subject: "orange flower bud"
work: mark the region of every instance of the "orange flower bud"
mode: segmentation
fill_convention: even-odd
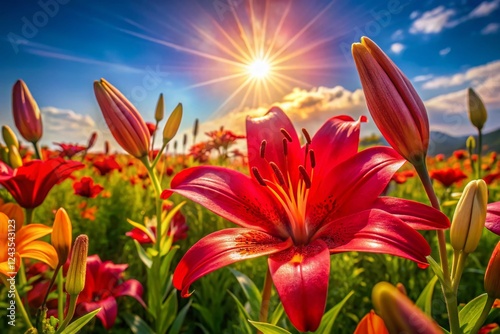
[[[389,334],[387,329],[382,318],[377,315],[372,309],[368,314],[363,317],[356,328],[353,334]]]
[[[53,230],[51,236],[51,242],[57,252],[59,261],[58,265],[64,265],[67,259],[71,249],[72,239],[72,225],[69,216],[64,208],[60,208],[56,213],[55,219],[53,225]]]
[[[484,286],[485,290],[491,298],[496,298],[494,299],[500,298],[500,242],[498,242],[493,252],[487,267],[484,279]]]
[[[94,82],[94,91],[105,120],[113,136],[121,147],[134,157],[141,158],[147,155],[149,151],[150,141],[150,137],[148,129],[144,121],[139,113],[136,109],[121,92],[104,79]]]
[[[38,106],[25,83],[21,80],[19,80],[13,85],[12,100],[12,107],[15,124],[21,135],[28,141],[33,143],[38,141],[42,136],[43,131],[41,114]]]
[[[424,105],[411,83],[401,71],[375,43],[366,37],[361,37],[361,43],[352,44],[352,52],[360,78],[365,95],[367,106],[375,123],[390,145],[412,164],[417,165],[422,164],[427,153],[429,138],[429,125],[427,113]]]
[[[86,271],[86,267],[88,248],[88,237],[85,235],[81,235],[76,238],[74,246],[71,260],[66,278],[65,287],[67,292],[71,295],[78,295],[83,289],[85,285]]]
[[[183,104],[179,103],[169,117],[165,126],[163,133],[163,140],[164,144],[168,143],[175,135],[177,132],[179,128],[182,119],[183,109],[182,105]]]
[[[10,127],[6,125],[2,126],[2,136],[7,146],[7,147],[12,146],[17,147],[15,148],[19,149],[19,144],[18,140],[16,136]]]
[[[468,110],[469,118],[471,122],[477,129],[481,130],[483,127],[487,119],[487,112],[485,107],[481,99],[472,88],[468,88]]]
[[[161,93],[158,100],[156,107],[155,114],[155,119],[157,123],[161,121],[163,119],[164,115],[164,101],[163,94]]]

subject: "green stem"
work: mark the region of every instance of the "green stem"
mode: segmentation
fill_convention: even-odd
[[[453,260],[452,264],[451,275],[452,278],[456,276],[455,275],[457,267],[460,254],[460,251],[454,250]]]
[[[493,304],[495,300],[496,299],[489,296],[488,296],[487,300],[485,304],[481,314],[476,323],[473,329],[470,333],[477,333],[485,321],[489,314]]]
[[[27,226],[28,225],[33,221],[33,217],[34,209],[25,209],[25,220],[24,224]]]
[[[65,297],[63,289],[63,272],[61,269],[58,273],[57,278],[58,302],[58,319],[63,319],[64,313],[64,297]]]
[[[53,274],[50,282],[48,287],[44,298],[41,306],[38,313],[37,312],[36,324],[36,328],[38,328],[40,317],[42,314],[51,289],[54,284],[56,278],[57,278],[61,265],[58,265],[55,270]]]
[[[151,163],[150,167],[153,169],[155,168],[162,155],[164,150],[166,146],[166,144],[163,144],[157,155],[152,163]]]
[[[437,230],[438,246],[442,271],[443,269],[444,283],[441,285],[447,308],[451,333],[456,334],[460,334],[460,327],[456,294],[453,289],[452,286],[448,262],[446,246],[446,238],[443,230]],[[441,210],[439,202],[432,186],[432,183],[425,163],[415,165],[416,170],[421,180],[427,195],[433,207],[438,210]]]
[[[480,129],[478,129],[478,142],[477,151],[478,153],[477,162],[476,179],[480,179],[481,177],[481,166],[482,148],[482,130]]]
[[[69,323],[73,317],[76,307],[76,302],[78,298],[78,295],[70,295],[70,300],[68,310],[65,318],[61,325],[58,329],[56,333],[61,333],[66,327]]]
[[[153,159],[153,156],[155,148],[155,142],[156,134],[158,131],[158,121],[156,121],[155,127],[155,131],[153,133],[153,139],[151,141],[151,149],[149,157],[151,159]]]
[[[468,254],[463,252],[461,252],[459,256],[459,257],[455,274],[452,278],[452,286],[453,290],[457,295],[458,287],[460,282],[464,267]]]
[[[43,160],[42,157],[41,153],[39,149],[38,144],[37,142],[32,142],[32,145],[33,143],[36,158],[40,160]]]
[[[261,310],[260,308],[259,321],[262,322],[267,322],[270,302],[271,295],[272,289],[272,279],[271,274],[269,268],[268,268],[264,282],[262,293]],[[258,333],[262,333],[259,330]]]
[[[33,326],[31,322],[28,314],[25,309],[21,299],[17,290],[15,287],[14,291],[16,306],[16,310],[19,309],[21,314],[21,316],[29,328],[32,328]],[[8,289],[10,291],[9,286],[10,288],[10,282],[8,282],[6,278],[2,275],[0,275],[0,279],[1,278],[3,283]]]

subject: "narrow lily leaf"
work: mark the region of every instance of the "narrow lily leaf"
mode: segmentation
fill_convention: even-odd
[[[175,320],[176,315],[178,310],[177,295],[176,290],[173,290],[168,297],[166,301],[162,304],[161,311],[161,317],[156,321],[160,321],[160,328],[159,333],[166,333],[168,328],[170,327]]]
[[[123,319],[126,321],[129,326],[132,333],[137,334],[137,333],[144,334],[154,334],[154,332],[143,319],[136,315],[132,315],[132,314],[127,313],[123,315]]]
[[[271,317],[271,324],[276,325],[281,318],[284,312],[284,308],[281,301],[275,309]]]
[[[229,291],[228,292],[230,295],[234,300],[235,301],[238,308],[238,312],[240,317],[240,324],[245,328],[239,328],[239,330],[241,330],[245,333],[251,334],[252,333],[252,329],[251,329],[249,324],[247,321],[250,317],[246,309],[245,308],[235,295]]]
[[[148,269],[150,269],[152,264],[152,260],[148,255],[137,240],[134,240],[135,245],[137,250],[138,255],[141,260]]]
[[[426,314],[430,316],[431,316],[432,302],[433,294],[435,286],[438,280],[438,276],[434,276],[428,283],[418,298],[415,304],[418,307]]]
[[[316,333],[325,334],[327,334],[332,333],[332,329],[335,321],[339,313],[344,306],[347,301],[354,293],[354,291],[351,291],[346,297],[327,312],[324,315],[321,322],[319,327],[316,331]]]
[[[95,317],[95,315],[102,309],[100,308],[97,309],[75,320],[62,331],[61,334],[72,334],[76,333],[91,320]]]
[[[290,332],[280,327],[267,323],[253,321],[249,320],[250,323],[260,331],[264,334],[291,334]]]
[[[471,301],[465,305],[462,309],[459,314],[459,318],[461,326],[463,333],[470,333],[477,321],[481,314],[485,304],[488,297],[486,293],[484,293]]]
[[[242,288],[246,298],[250,304],[251,309],[251,313],[249,318],[256,318],[255,315],[257,315],[260,310],[262,297],[260,291],[254,283],[249,277],[238,271],[230,268],[230,270],[236,278]]]
[[[169,331],[169,334],[177,334],[179,333],[187,313],[191,305],[192,301],[190,300],[181,310],[177,315],[177,316],[172,326]]]
[[[438,278],[440,282],[440,283],[444,285],[444,278],[442,270],[440,266],[431,256],[427,256],[426,258],[431,268],[435,274]]]
[[[151,230],[150,230],[145,226],[129,219],[126,221],[134,227],[139,229],[146,234],[154,243],[156,239],[154,235]]]
[[[161,235],[164,236],[165,236],[165,232],[167,231],[171,221],[176,213],[181,209],[184,204],[186,204],[186,201],[183,201],[177,205],[172,209],[168,211],[168,214],[164,217],[162,217],[162,228]]]

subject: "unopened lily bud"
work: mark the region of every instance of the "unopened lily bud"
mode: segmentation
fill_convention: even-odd
[[[85,285],[86,270],[86,266],[88,249],[88,237],[85,235],[81,235],[76,238],[74,246],[71,260],[66,278],[65,288],[67,292],[71,295],[78,295],[83,289]]]
[[[6,146],[2,145],[0,145],[0,160],[7,164],[9,164],[8,152],[8,148]]]
[[[500,242],[498,242],[493,252],[487,267],[484,279],[484,287],[486,292],[488,293],[489,297],[496,299],[500,298]]]
[[[93,132],[90,137],[87,145],[87,150],[93,147],[97,138],[97,132]]]
[[[94,89],[95,95],[105,120],[113,136],[120,146],[130,154],[137,158],[141,158],[147,155],[149,151],[150,141],[150,137],[148,129],[143,119],[137,110],[120,91],[104,79],[94,82]]]
[[[163,140],[164,144],[168,143],[174,137],[178,130],[182,119],[183,109],[182,105],[183,104],[179,103],[169,117],[165,126],[163,133]]]
[[[21,167],[23,164],[22,159],[18,150],[15,146],[9,146],[8,151],[8,157],[10,166],[15,169]]]
[[[64,265],[69,255],[71,249],[72,239],[72,225],[69,216],[64,208],[60,208],[56,213],[55,219],[53,225],[53,230],[51,236],[51,242],[55,249],[58,255],[59,262],[59,266]]]
[[[387,282],[380,282],[375,285],[372,291],[372,301],[376,311],[382,318],[386,326],[390,333],[398,333],[417,334],[426,333],[426,334],[443,333],[431,318],[430,318],[417,307],[413,303],[408,297],[403,294],[394,286]]]
[[[2,136],[5,143],[7,147],[11,146],[15,146],[18,150],[19,148],[19,144],[18,140],[16,136],[10,127],[6,125],[2,126]]]
[[[382,318],[377,315],[372,309],[368,314],[363,317],[356,328],[353,334],[389,334],[387,329]]]
[[[110,150],[110,145],[108,141],[105,141],[104,146],[105,155],[108,155]]]
[[[474,150],[476,146],[476,142],[474,137],[473,136],[469,136],[466,141],[466,146],[470,156]]]
[[[163,94],[161,93],[158,100],[156,107],[155,114],[155,119],[158,124],[163,118],[164,116],[164,101]]]
[[[450,241],[453,248],[457,251],[462,251],[469,254],[475,250],[480,240],[485,222],[487,210],[488,193],[486,183],[482,180],[474,180],[468,183],[464,190],[455,210],[450,230]]]
[[[12,100],[12,107],[15,124],[21,135],[23,137],[28,141],[33,143],[38,141],[42,136],[43,131],[41,114],[38,106],[25,83],[21,80],[19,80],[13,85]]]
[[[199,120],[200,119],[196,118],[194,123],[193,130],[193,137],[196,137],[198,133],[199,127]]]
[[[468,110],[469,118],[471,122],[474,126],[480,130],[482,129],[487,119],[487,112],[485,107],[481,99],[472,88],[468,88]]]

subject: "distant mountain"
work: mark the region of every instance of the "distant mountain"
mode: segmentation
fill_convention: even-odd
[[[466,141],[469,135],[462,136],[458,137],[451,136],[447,134],[441,132],[435,131],[431,131],[430,136],[430,141],[429,146],[428,155],[432,156],[441,153],[447,156],[451,155],[456,150],[462,149],[466,149]],[[483,148],[485,152],[495,151],[500,153],[500,129],[498,129],[483,135]],[[477,141],[477,136],[474,136],[476,139]]]

